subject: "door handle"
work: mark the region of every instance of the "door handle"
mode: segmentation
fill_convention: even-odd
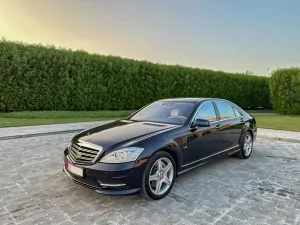
[[[241,117],[240,122],[244,122],[244,119],[242,118]]]
[[[218,124],[216,127],[216,129],[218,129],[219,130],[222,126],[222,124]]]

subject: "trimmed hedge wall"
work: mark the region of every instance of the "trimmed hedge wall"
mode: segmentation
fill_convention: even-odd
[[[106,56],[64,49],[57,49],[53,47],[46,47],[39,45],[29,45],[21,43],[9,42],[2,39],[0,43],[0,111],[6,111],[63,110],[114,110],[137,109],[148,103],[158,99],[176,97],[217,97],[230,100],[243,107],[262,107],[267,108],[271,107],[269,93],[268,78],[250,75],[228,73],[180,66],[155,64],[145,61],[139,61],[112,56]]]
[[[271,100],[274,107],[279,113],[287,115],[300,115],[300,67],[298,68],[291,68],[279,69],[274,72],[270,80],[270,86]]]

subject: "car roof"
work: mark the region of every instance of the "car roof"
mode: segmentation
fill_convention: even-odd
[[[157,101],[175,102],[200,102],[210,100],[219,100],[228,101],[228,100],[216,98],[172,98],[168,99],[162,99]]]

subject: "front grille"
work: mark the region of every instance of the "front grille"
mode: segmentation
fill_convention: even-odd
[[[94,163],[100,154],[102,149],[100,146],[96,146],[96,148],[91,148],[92,144],[80,143],[78,144],[72,143],[70,147],[69,148],[69,157],[72,162],[80,164],[89,164]]]

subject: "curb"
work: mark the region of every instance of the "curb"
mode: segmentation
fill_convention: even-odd
[[[300,140],[298,139],[281,138],[277,137],[263,136],[264,135],[260,136],[257,136],[258,139],[261,139],[274,140],[286,142],[296,143],[300,143]]]
[[[5,140],[9,140],[25,138],[35,137],[42,136],[54,135],[61,134],[65,134],[70,133],[79,132],[85,129],[73,129],[75,130],[70,130],[58,131],[50,132],[36,133],[30,134],[18,135],[14,135],[10,136],[0,137],[0,141]]]

